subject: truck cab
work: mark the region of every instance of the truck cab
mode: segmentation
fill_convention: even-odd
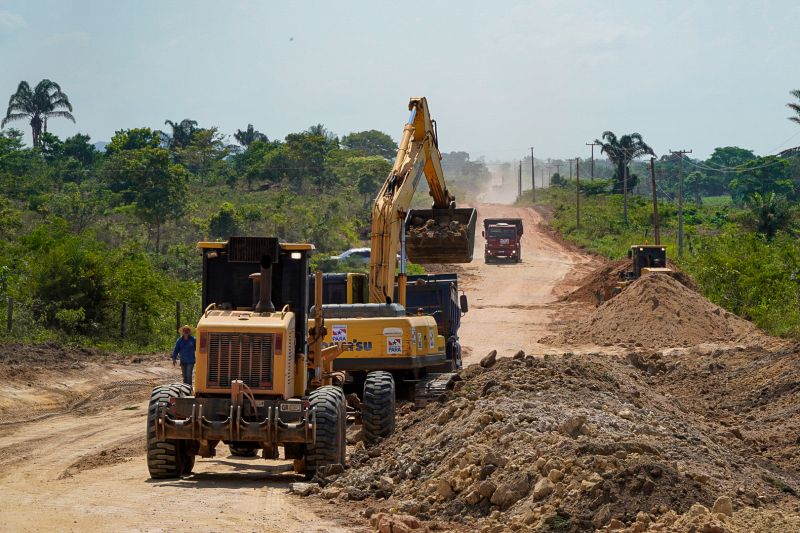
[[[485,261],[487,264],[491,262],[502,261],[513,262],[517,263],[521,262],[521,240],[523,233],[523,225],[521,219],[504,218],[488,218],[484,220],[484,230],[482,233],[485,239]]]

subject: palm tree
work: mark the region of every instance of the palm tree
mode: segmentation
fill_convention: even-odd
[[[172,130],[172,135],[164,134],[167,142],[172,149],[181,148],[186,148],[191,142],[198,124],[196,120],[184,119],[178,123],[168,120],[165,121],[165,125],[169,125]]]
[[[793,110],[796,115],[788,118],[789,120],[800,124],[800,89],[791,90],[790,94],[798,100],[798,103],[791,102],[787,103],[787,107]]]
[[[262,141],[267,142],[268,140],[267,136],[257,130],[255,130],[252,124],[249,123],[246,130],[237,130],[233,137],[245,148],[256,141]]]
[[[643,140],[641,134],[635,133],[623,135],[619,138],[611,131],[605,131],[602,136],[603,140],[593,141],[601,146],[601,152],[606,154],[610,162],[616,166],[616,183],[614,188],[617,192],[621,181],[624,197],[624,223],[628,222],[627,210],[628,198],[628,166],[632,160],[647,154],[655,156],[655,152]]]
[[[764,234],[767,240],[772,240],[776,235],[779,230],[785,229],[791,224],[792,218],[788,202],[784,196],[769,192],[762,194],[756,191],[747,200],[747,206],[750,210],[752,220],[758,233]]]
[[[28,119],[32,130],[32,140],[35,147],[39,147],[41,132],[47,132],[47,119],[57,117],[69,119],[75,123],[75,119],[71,112],[73,108],[66,94],[62,92],[60,86],[51,80],[42,79],[33,90],[26,81],[21,81],[18,86],[17,91],[10,97],[6,115],[0,123],[0,127],[4,127],[8,123],[15,120]]]

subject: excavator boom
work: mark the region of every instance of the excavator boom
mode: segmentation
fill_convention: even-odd
[[[411,260],[422,263],[463,263],[472,261],[476,216],[475,208],[456,209],[455,200],[448,190],[442,168],[435,122],[431,118],[425,97],[416,97],[409,100],[410,117],[404,128],[394,165],[377,197],[372,211],[371,256],[369,283],[369,300],[373,303],[385,303],[394,293],[396,259],[404,240],[406,252]],[[432,209],[409,212],[411,201],[423,175],[426,179],[433,202]]]

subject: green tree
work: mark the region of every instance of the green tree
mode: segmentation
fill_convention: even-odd
[[[10,121],[27,119],[31,127],[34,148],[39,146],[39,139],[42,132],[47,132],[47,121],[51,118],[65,118],[75,122],[75,118],[71,113],[73,109],[66,94],[64,94],[58,84],[46,79],[42,79],[33,90],[26,81],[21,81],[15,93],[10,97],[5,118],[0,121],[0,127],[4,127]]]
[[[609,160],[615,167],[615,184],[613,190],[616,193],[622,193],[625,188],[624,181],[627,169],[629,180],[627,184],[628,191],[635,186],[638,180],[631,180],[628,167],[633,160],[645,155],[655,156],[653,149],[643,141],[641,134],[637,133],[625,134],[618,138],[612,131],[605,131],[602,136],[602,140],[595,140],[595,143],[601,144],[601,153],[605,153]]]
[[[755,193],[765,197],[770,192],[790,198],[795,198],[796,187],[791,178],[791,161],[774,156],[768,156],[747,162],[738,168],[736,176],[729,184],[733,200],[740,205],[745,204],[747,199]]]
[[[241,218],[237,212],[235,206],[228,202],[223,202],[220,206],[220,208],[209,220],[208,226],[211,237],[224,239],[238,234],[240,230],[242,222]]]
[[[152,130],[149,128],[133,128],[135,129],[117,130],[106,148],[106,154],[110,156],[124,150],[134,150],[148,148],[158,148],[161,144],[161,137],[160,132]]]
[[[625,134],[618,138],[612,131],[605,131],[602,136],[603,140],[595,140],[601,147],[601,153],[605,153],[609,160],[616,167],[615,184],[613,192],[617,193],[624,192],[624,221],[627,225],[628,207],[628,193],[638,182],[638,176],[630,180],[629,164],[633,160],[644,155],[656,156],[654,150],[643,141],[641,134],[637,133]]]
[[[789,107],[796,115],[788,118],[789,120],[794,122],[800,124],[800,90],[791,90],[790,94],[798,101],[794,102],[787,103],[787,107]]]
[[[185,148],[191,143],[198,124],[196,120],[184,119],[177,123],[170,120],[165,120],[165,125],[171,126],[171,134],[163,133],[168,146],[173,150]]]
[[[763,194],[754,191],[747,199],[746,204],[750,211],[751,218],[756,232],[764,235],[770,241],[775,237],[778,231],[788,228],[792,220],[790,209],[786,197],[770,192]]]
[[[266,135],[254,129],[253,124],[248,124],[246,130],[237,130],[234,135],[234,137],[239,144],[246,148],[249,147],[252,143],[257,141],[268,142],[268,139]]]
[[[195,129],[189,142],[185,147],[179,148],[177,152],[179,160],[191,171],[201,177],[201,184],[216,162],[221,160],[230,153],[224,142],[225,138],[216,127],[207,128]]]
[[[341,144],[344,149],[357,151],[367,156],[379,156],[391,161],[396,155],[397,149],[397,145],[390,136],[375,129],[371,130],[351,133],[342,137]]]
[[[178,164],[171,164],[169,152],[162,148],[147,147],[138,149],[119,151],[110,158],[105,172],[113,191],[120,193],[124,201],[132,206],[134,215],[148,226],[148,236],[155,230],[156,236],[155,250],[160,254],[161,231],[164,224],[168,221],[180,218],[185,213],[188,190],[188,173],[184,167]]]

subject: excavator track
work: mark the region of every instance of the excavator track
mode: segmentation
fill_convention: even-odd
[[[457,373],[433,373],[427,375],[415,384],[414,393],[414,400],[415,408],[422,408],[429,403],[434,401],[448,390],[452,390]]]

